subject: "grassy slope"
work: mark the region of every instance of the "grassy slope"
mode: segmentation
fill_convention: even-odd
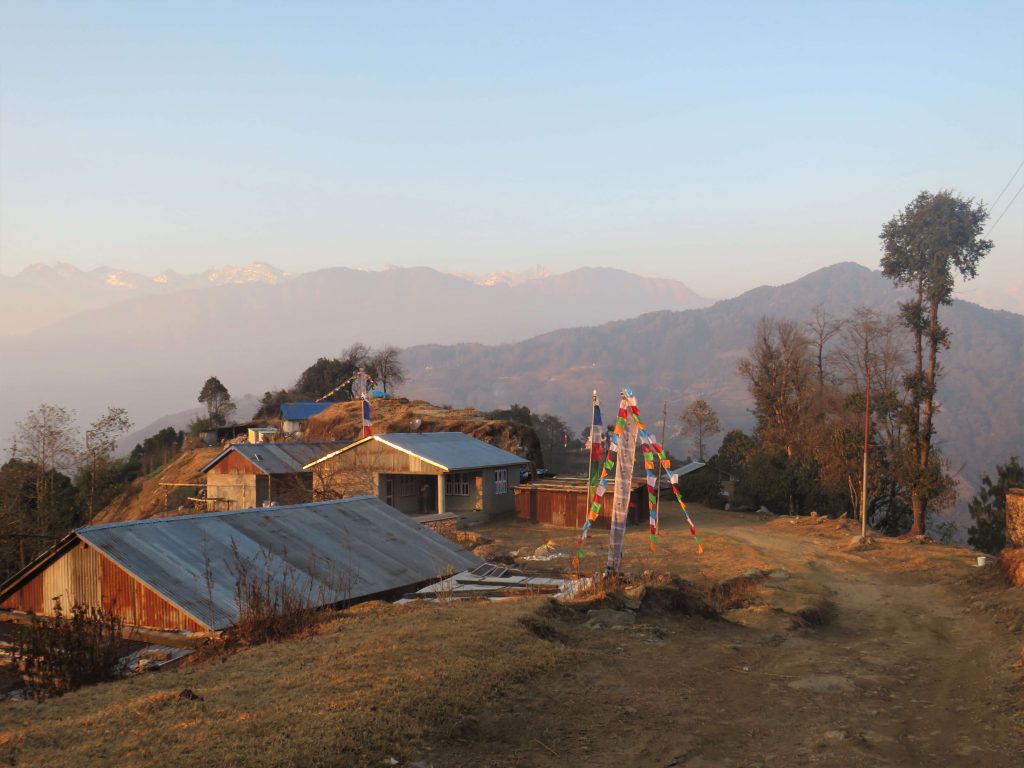
[[[313,636],[250,649],[221,661],[214,659],[179,671],[148,675],[87,689],[41,704],[24,702],[0,704],[0,763],[54,766],[165,766],[201,763],[205,766],[311,766],[377,764],[389,755],[408,760],[430,755],[425,743],[457,736],[461,717],[517,683],[560,664],[571,651],[535,637],[519,624],[520,617],[536,609],[537,599],[515,602],[401,606],[366,605],[323,627]],[[177,696],[186,687],[204,698],[201,702],[181,699]]]
[[[159,471],[149,476],[134,481],[125,492],[120,495],[91,521],[93,524],[141,519],[146,517],[172,515],[177,513],[167,511],[165,507],[167,492],[180,489],[169,486],[161,486],[160,483],[189,483],[202,481],[199,470],[220,452],[221,448],[203,448],[184,452]],[[192,513],[194,509],[185,509],[177,514]]]
[[[446,409],[418,399],[411,401],[403,399],[376,399],[372,401],[373,431],[378,434],[418,431],[427,432],[460,431],[536,462],[542,462],[539,439],[531,426],[515,422],[489,419],[482,413],[472,408]],[[362,401],[350,401],[336,404],[309,420],[304,440],[354,440],[360,437],[362,426]],[[419,419],[419,426],[413,426],[413,419]]]

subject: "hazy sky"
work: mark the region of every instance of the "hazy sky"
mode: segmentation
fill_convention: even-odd
[[[992,203],[1024,157],[1024,4],[1017,2],[594,3],[506,2],[49,3],[2,0],[0,9],[0,274],[13,275],[29,263],[65,261],[86,269],[107,264],[156,274],[166,268],[187,272],[261,259],[297,272],[328,266],[428,265],[451,271],[493,271],[543,264],[560,271],[583,265],[619,266],[643,274],[678,278],[706,296],[730,295],[757,284],[783,282],[840,259],[877,266],[880,225],[923,189],[949,188]],[[973,287],[977,295],[1024,288],[1024,193],[991,234],[997,245]],[[997,216],[1024,182],[1023,170],[995,209]]]

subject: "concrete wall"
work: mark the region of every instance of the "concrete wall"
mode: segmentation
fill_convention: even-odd
[[[232,473],[215,473],[211,471],[207,475],[207,511],[220,511],[249,508],[258,506],[257,476],[252,474]],[[263,484],[265,496],[266,477]]]
[[[496,492],[495,475],[495,467],[483,471],[484,482],[483,487],[483,508],[490,515],[495,514],[512,513],[516,510],[515,495],[512,487],[519,484],[520,470],[526,469],[527,465],[515,465],[498,469],[507,469],[507,476],[506,491],[503,495]]]
[[[481,511],[489,516],[514,512],[516,507],[513,486],[518,484],[520,469],[526,468],[524,464],[505,467],[477,469],[454,474],[464,474],[469,480],[469,496],[446,495],[444,511],[462,514]],[[505,470],[507,478],[505,494],[498,494],[495,476],[497,470]]]

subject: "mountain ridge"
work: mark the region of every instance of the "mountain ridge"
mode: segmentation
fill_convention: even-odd
[[[110,403],[127,408],[135,422],[144,423],[187,407],[204,379],[216,374],[232,392],[259,392],[291,385],[303,369],[322,356],[336,356],[356,340],[375,346],[476,341],[495,343],[516,341],[561,327],[587,323],[599,314],[626,317],[654,308],[681,308],[702,300],[681,283],[643,278],[612,269],[586,270],[560,277],[553,286],[536,280],[517,285],[480,286],[465,279],[425,267],[374,272],[338,267],[298,275],[276,283],[255,282],[137,297],[109,306],[84,310],[21,336],[0,337],[0,389],[6,394],[0,405],[0,442],[6,442],[16,421],[42,401],[67,405],[88,421]],[[612,308],[601,308],[597,302],[613,290],[619,299]]]
[[[849,262],[821,269],[783,286],[763,286],[705,308],[653,312],[596,326],[561,329],[518,343],[494,346],[468,344],[416,346],[403,353],[411,377],[403,392],[422,399],[444,398],[459,405],[487,409],[522,401],[534,409],[567,417],[574,431],[589,419],[590,393],[595,387],[608,403],[624,385],[635,389],[650,420],[668,400],[673,417],[692,399],[704,396],[719,413],[724,428],[752,428],[751,401],[744,382],[736,373],[736,361],[747,354],[757,320],[766,315],[805,321],[818,303],[838,317],[863,304],[885,312],[895,312],[905,292],[896,289],[880,273]],[[946,373],[939,383],[938,441],[969,483],[1020,449],[1019,440],[1024,431],[1024,402],[1009,391],[1024,372],[1024,316],[958,300],[943,310],[943,321],[952,329],[952,347],[941,358]]]

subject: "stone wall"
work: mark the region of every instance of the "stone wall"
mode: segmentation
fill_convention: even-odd
[[[445,514],[437,514],[417,516],[413,518],[417,522],[454,541],[457,541],[457,517],[455,514],[447,513]]]

